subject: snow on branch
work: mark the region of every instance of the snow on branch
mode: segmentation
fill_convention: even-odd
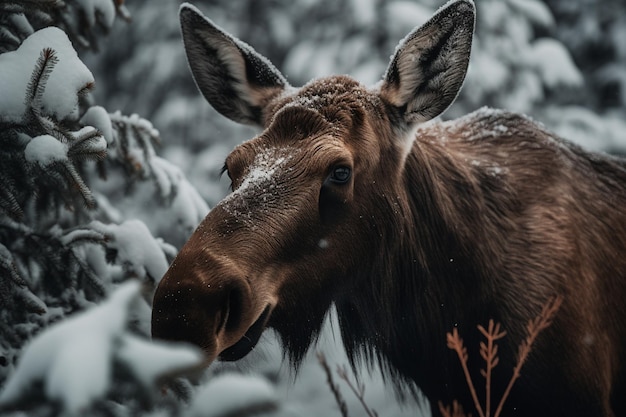
[[[94,78],[75,51],[69,37],[57,26],[33,30],[37,6],[26,11],[12,3],[0,1],[0,11],[12,10],[0,19],[0,37],[7,35],[6,22],[11,22],[19,47],[0,49],[0,183],[0,268],[0,386],[14,370],[14,365],[26,343],[42,330],[66,316],[93,306],[120,283],[134,277],[142,281],[150,293],[177,252],[174,246],[160,238],[139,220],[116,215],[114,205],[97,186],[98,175],[115,169],[119,175],[107,187],[121,191],[132,202],[131,187],[120,187],[119,178],[138,189],[148,188],[158,190],[151,193],[151,210],[158,207],[167,219],[185,218],[187,223],[195,226],[208,209],[178,169],[157,156],[154,147],[159,141],[158,131],[147,121],[136,116],[111,115],[99,105],[85,109],[86,96],[94,85]],[[176,374],[165,362],[158,368],[136,370],[123,359],[136,356],[161,357],[168,353],[131,336],[115,337],[114,351],[119,348],[121,354],[114,356],[112,377],[124,379],[126,389],[134,392],[136,384],[146,388],[150,379]],[[102,15],[103,9],[111,0],[81,2],[81,7],[89,24],[96,25],[104,19],[112,24],[111,15]],[[42,391],[47,399],[73,410],[84,405],[70,402],[68,389],[60,387]],[[55,16],[57,7],[66,7],[55,1],[40,1],[41,15]],[[92,340],[76,341],[80,351],[93,351],[94,343],[106,336],[94,336]],[[149,316],[132,323],[142,335],[148,335]],[[88,399],[101,392],[97,390],[81,394]],[[181,215],[180,201],[195,203],[185,205],[187,211]],[[67,7],[76,7],[75,1],[65,1]],[[115,0],[118,15],[122,3]],[[44,401],[42,407],[55,407]],[[79,392],[83,387],[79,384],[74,391]],[[185,392],[179,383],[178,392]]]
[[[91,193],[78,171],[77,163],[89,159],[102,159],[106,152],[106,141],[95,128],[81,128],[77,124],[80,98],[93,87],[94,81],[92,74],[80,60],[64,32],[57,28],[51,27],[36,32],[27,38],[17,50],[0,55],[0,72],[4,75],[0,80],[0,95],[3,99],[0,103],[0,158],[7,169],[3,169],[1,174],[9,185],[0,198],[0,209],[16,218],[21,217],[27,200],[35,196],[45,205],[53,204],[60,199],[67,205],[74,205],[73,196],[78,194],[87,207],[94,207],[95,202]]]
[[[136,383],[134,387],[144,397],[146,390],[153,391],[156,385],[167,379],[197,371],[203,362],[203,354],[197,349],[190,346],[150,342],[130,333],[127,328],[135,304],[143,302],[141,298],[141,285],[136,281],[130,281],[120,286],[105,302],[83,313],[78,314],[51,327],[33,340],[26,348],[15,371],[0,394],[0,409],[30,409],[38,405],[52,402],[59,405],[61,414],[78,415],[86,412],[96,402],[106,401],[107,396],[115,393],[119,386],[115,381],[114,362],[120,362]]]
[[[0,95],[4,98],[0,103],[0,122],[24,123],[29,114],[34,112],[36,116],[53,118],[60,121],[77,114],[80,94],[93,86],[94,80],[93,76],[79,58],[66,34],[58,28],[50,27],[35,32],[24,41],[17,50],[0,55],[0,70],[4,76],[0,80]]]

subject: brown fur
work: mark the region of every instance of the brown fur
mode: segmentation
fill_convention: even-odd
[[[338,76],[315,81],[300,89],[268,94],[259,115],[264,133],[234,149],[225,162],[235,191],[211,211],[181,251],[157,289],[154,301],[153,336],[193,342],[204,348],[209,360],[236,360],[252,349],[264,327],[275,328],[294,365],[298,363],[314,340],[331,305],[336,305],[343,340],[351,361],[377,362],[400,390],[424,394],[437,414],[437,400],[447,404],[457,399],[467,411],[473,407],[458,360],[446,346],[445,333],[457,326],[469,350],[470,371],[477,379],[481,366],[477,325],[492,319],[501,322],[509,333],[500,345],[500,362],[494,374],[492,398],[500,396],[510,376],[527,321],[535,316],[549,297],[558,294],[565,300],[551,327],[541,334],[506,404],[503,415],[624,416],[626,392],[626,214],[626,161],[590,152],[557,137],[527,117],[486,108],[454,121],[419,124],[407,155],[405,137],[412,127],[403,121],[403,110],[389,101],[376,89],[367,89],[348,77]],[[343,185],[328,180],[336,166],[351,166],[353,176]]]

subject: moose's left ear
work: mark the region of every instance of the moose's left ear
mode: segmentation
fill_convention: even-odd
[[[261,126],[263,122],[262,111],[269,101],[283,92],[289,85],[284,77],[270,62],[267,58],[256,52],[253,48],[232,36],[216,25],[191,4],[183,3],[180,8],[179,13],[184,44],[190,68],[195,81],[199,89],[212,106],[223,115],[237,122]]]
[[[399,109],[402,114],[404,122],[409,125],[429,120],[439,115],[449,107],[458,95],[467,71],[475,21],[475,8],[472,0],[459,0],[450,2],[443,7],[426,23],[409,34],[399,45],[389,65],[380,88],[380,96],[386,102]]]

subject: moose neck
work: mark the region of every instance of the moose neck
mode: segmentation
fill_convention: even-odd
[[[464,163],[440,141],[416,141],[407,158],[399,193],[388,192],[384,198],[387,202],[389,219],[378,233],[377,245],[371,262],[364,266],[357,279],[368,283],[359,287],[364,294],[336,302],[338,315],[347,352],[353,362],[362,358],[368,361],[377,360],[392,376],[419,383],[420,379],[437,370],[427,368],[434,366],[441,367],[442,357],[434,357],[445,351],[445,334],[455,327],[472,327],[481,322],[490,303],[484,299],[488,289],[484,287],[482,277],[488,273],[489,244],[480,245],[486,207],[482,198],[477,198],[482,192],[480,181]],[[394,369],[402,369],[404,374],[400,375]]]

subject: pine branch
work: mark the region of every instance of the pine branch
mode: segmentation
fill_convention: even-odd
[[[16,191],[13,179],[3,172],[0,172],[0,183],[3,185],[0,189],[0,209],[15,220],[23,219],[24,213],[16,197]]]
[[[85,160],[89,159],[96,160],[103,160],[106,156],[106,141],[100,132],[96,129],[85,128],[74,134],[70,134],[72,139],[69,146],[68,155],[72,160]]]
[[[348,417],[348,412],[347,405],[338,387],[335,383],[331,371],[324,354],[318,351],[317,356],[318,360],[323,369],[325,373],[327,378],[327,382],[335,398],[337,404],[343,417]]]
[[[96,293],[100,297],[106,296],[107,292],[106,286],[100,277],[94,273],[92,269],[82,257],[78,254],[76,250],[71,250],[72,260],[75,262],[79,269],[79,273],[84,277],[86,282]]]
[[[4,305],[9,305],[12,301],[12,290],[17,286],[23,286],[27,284],[19,274],[15,265],[11,252],[4,245],[0,243],[0,301]]]
[[[2,52],[14,50],[18,48],[22,40],[13,32],[12,28],[7,27],[5,22],[0,23],[0,43],[2,50]]]
[[[66,180],[70,186],[70,188],[78,192],[82,197],[84,203],[87,209],[96,209],[96,202],[90,189],[85,183],[76,169],[72,163],[64,162],[60,164],[63,168],[62,173]]]
[[[28,109],[36,115],[39,114],[41,107],[41,101],[46,85],[51,73],[58,62],[58,59],[54,50],[50,48],[43,48],[33,70],[31,77],[27,86],[26,94],[24,103]]]
[[[467,350],[463,343],[463,341],[455,327],[451,333],[447,333],[447,346],[456,352],[461,364],[466,380],[469,389],[475,406],[478,412],[480,417],[485,417],[485,416],[480,403],[467,366],[468,357]]]
[[[25,286],[26,287],[19,287],[15,289],[15,295],[17,300],[20,301],[26,310],[35,314],[40,315],[47,313],[47,305],[29,289]]]
[[[15,285],[22,286],[26,286],[26,282],[21,276],[18,271],[14,261],[13,256],[11,252],[7,247],[0,243],[0,270],[6,271],[1,275],[8,277]]]
[[[60,241],[63,246],[72,247],[85,244],[95,244],[104,245],[110,238],[109,236],[95,229],[87,227],[80,227],[67,231],[64,235],[60,237]]]

